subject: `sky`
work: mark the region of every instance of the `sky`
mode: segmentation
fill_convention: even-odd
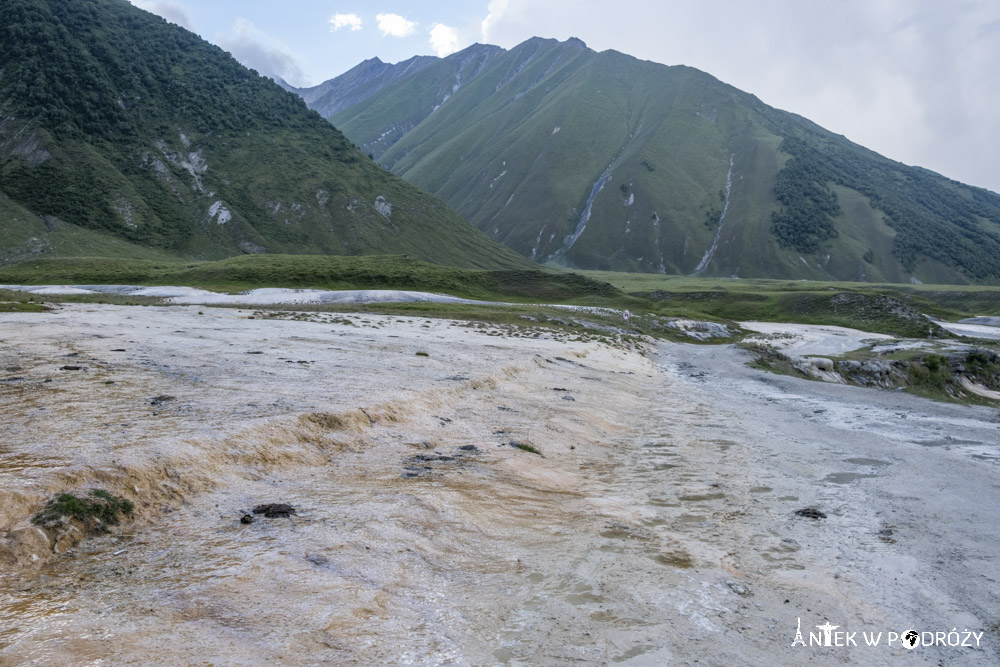
[[[596,0],[292,0],[130,0],[135,4],[193,31],[233,54],[242,63],[301,87],[317,85],[374,56],[392,64],[416,55],[444,56],[477,42],[509,48],[533,36],[563,40],[576,36],[596,51],[611,49],[657,63],[695,67],[756,96],[769,105],[798,114],[890,158],[936,171],[952,178],[1000,193],[1000,0],[632,0],[621,3]]]

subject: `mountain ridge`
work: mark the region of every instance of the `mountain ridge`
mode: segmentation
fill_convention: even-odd
[[[666,66],[613,51],[595,52],[580,41],[533,38],[508,50],[477,45],[430,63],[329,117],[349,138],[393,172],[439,196],[477,226],[527,257],[574,267],[724,276],[831,279],[906,282],[1000,282],[1000,195],[885,158],[800,116],[770,107],[755,96],[684,65]],[[488,47],[489,57],[474,57]]]

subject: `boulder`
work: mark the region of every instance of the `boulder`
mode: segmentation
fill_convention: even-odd
[[[817,357],[810,360],[813,367],[821,371],[834,371],[834,364],[832,360],[827,358],[823,358]]]

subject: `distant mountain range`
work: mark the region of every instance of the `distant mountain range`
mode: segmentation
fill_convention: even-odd
[[[723,276],[966,283],[1000,281],[1000,195],[884,158],[797,115],[774,109],[756,98],[691,67],[659,65],[612,51],[597,53],[575,38],[564,42],[533,38],[509,50],[477,44],[445,58],[417,57],[393,66],[373,59],[318,87],[296,91],[358,146],[396,174],[444,199],[476,226],[530,259],[585,268]]]
[[[44,255],[212,259],[250,253],[337,254],[347,255],[407,253],[427,261],[465,267],[530,268],[533,264],[469,225],[443,202],[382,169],[295,96],[236,62],[231,56],[189,32],[121,0],[4,0],[0,5],[0,243],[0,265]]]

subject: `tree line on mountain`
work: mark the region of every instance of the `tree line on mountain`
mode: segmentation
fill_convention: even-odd
[[[304,127],[321,123],[297,96],[288,94],[189,31],[167,27],[163,19],[131,8],[127,3],[104,0],[6,0],[0,7],[0,33],[4,47],[0,52],[0,87],[9,112],[21,118],[33,118],[62,138],[82,138],[118,141],[140,137],[149,125],[175,123],[178,116],[199,133],[242,131],[280,127]]]
[[[784,207],[772,216],[772,230],[781,245],[805,253],[818,251],[823,241],[837,237],[835,222],[841,210],[831,183],[853,189],[868,197],[872,207],[884,213],[886,223],[896,231],[893,252],[907,271],[913,270],[922,255],[962,271],[972,279],[1000,279],[1000,195],[952,181],[929,171],[899,164],[853,144],[843,138],[802,129],[787,121],[781,129],[784,137],[780,150],[792,156],[776,177],[775,194]]]

